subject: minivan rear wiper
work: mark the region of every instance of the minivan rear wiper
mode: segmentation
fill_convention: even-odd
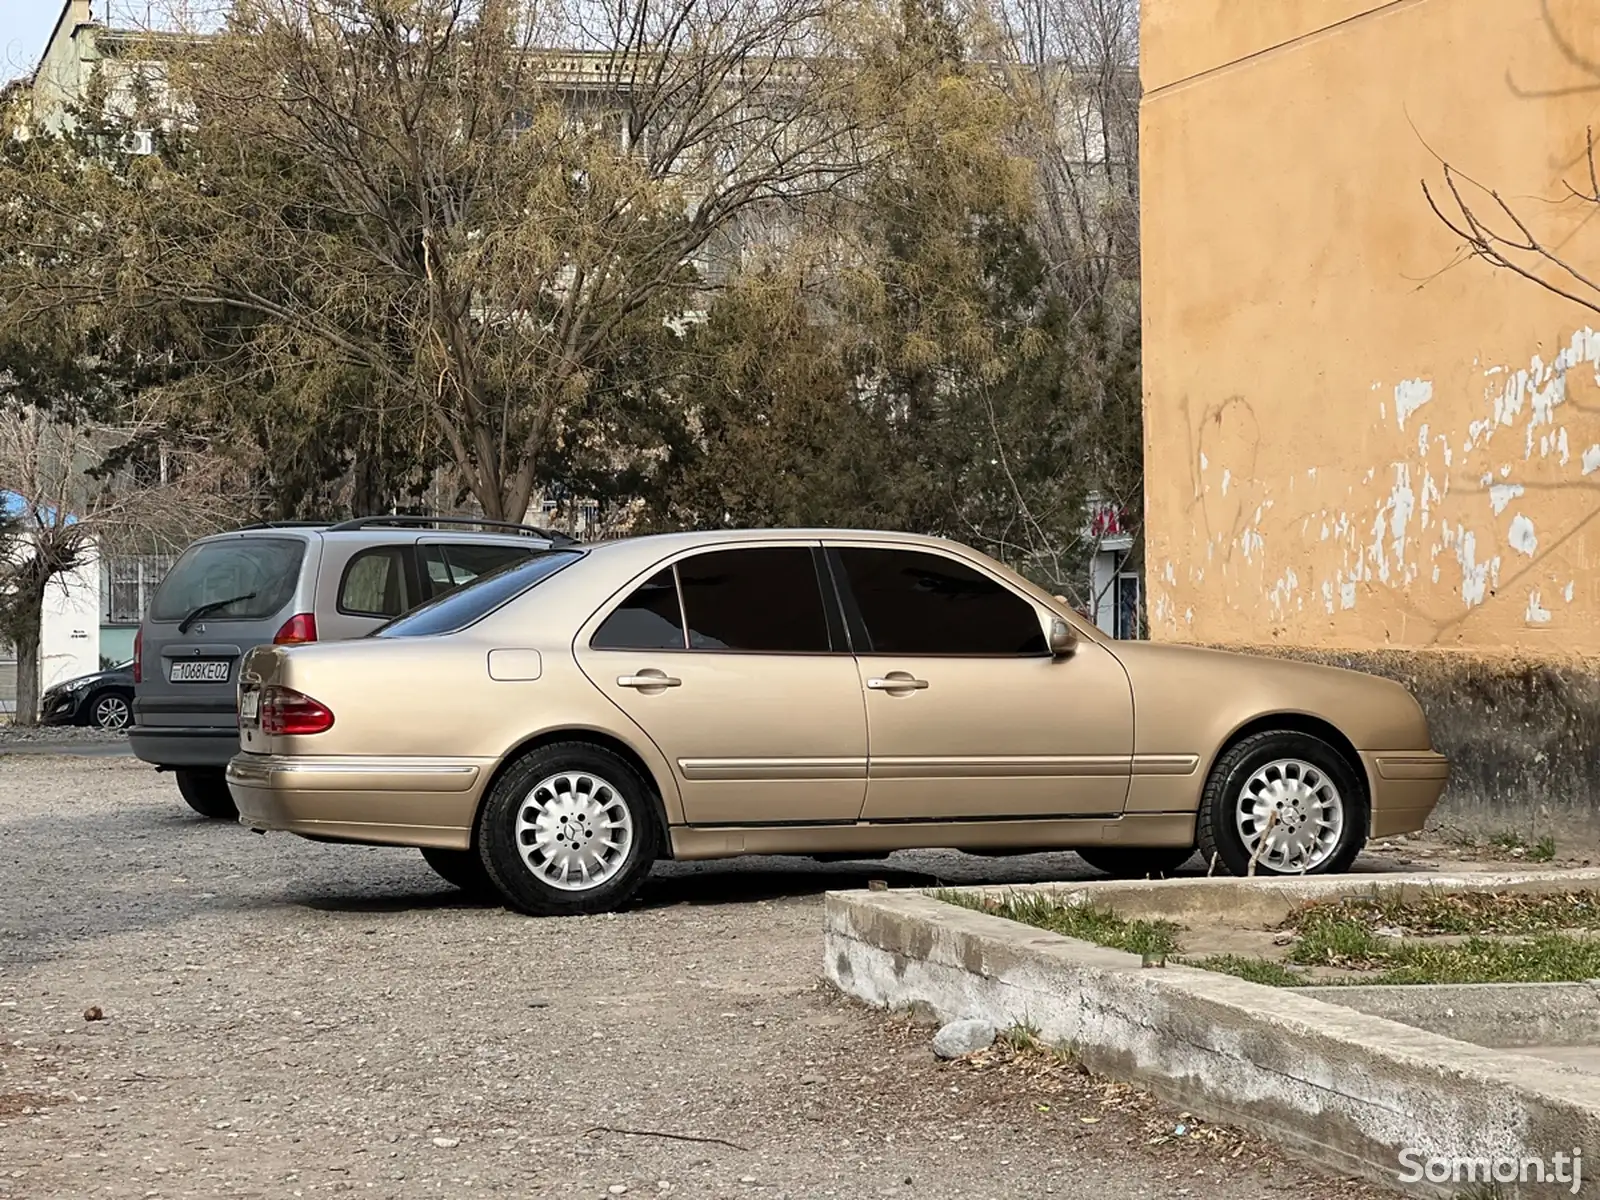
[[[210,613],[234,604],[250,600],[256,598],[256,592],[246,594],[226,599],[203,604],[190,611],[177,626],[177,633],[186,633],[190,625],[199,618]]]

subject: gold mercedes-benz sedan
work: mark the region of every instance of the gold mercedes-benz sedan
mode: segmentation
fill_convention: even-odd
[[[537,915],[614,909],[636,892],[654,861],[772,853],[864,858],[903,848],[949,847],[986,855],[1070,848],[1096,867],[1120,876],[1164,876],[1198,851],[1207,868],[1239,874],[1314,874],[1346,870],[1368,839],[1421,829],[1449,775],[1413,696],[1390,680],[1299,662],[1105,638],[1060,601],[973,549],[933,538],[866,532],[768,530],[667,535],[550,551],[486,576],[355,641],[257,648],[246,657],[239,683],[241,749],[226,773],[245,825],[323,840],[416,846],[443,878]]]

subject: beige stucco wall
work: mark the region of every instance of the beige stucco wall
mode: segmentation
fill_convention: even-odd
[[[1142,165],[1149,604],[1153,637],[1175,640],[1362,648],[1387,645],[1600,653],[1600,314],[1471,259],[1428,208],[1420,183],[1442,183],[1441,158],[1504,195],[1541,235],[1600,280],[1600,208],[1571,200],[1563,181],[1586,187],[1585,126],[1600,128],[1600,23],[1589,0],[1144,0]],[[1477,191],[1470,198],[1487,215],[1494,201]]]

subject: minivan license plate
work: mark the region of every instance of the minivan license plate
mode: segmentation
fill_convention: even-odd
[[[231,665],[229,661],[204,660],[206,661],[174,661],[170,667],[169,680],[173,683],[225,683],[230,679]]]

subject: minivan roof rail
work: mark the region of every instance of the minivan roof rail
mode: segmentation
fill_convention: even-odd
[[[414,526],[418,527],[452,525],[473,526],[507,530],[547,540],[554,546],[566,546],[579,544],[577,539],[566,534],[519,523],[467,516],[433,516],[413,514],[393,514],[361,517],[331,525],[328,532],[355,531],[377,526]]]
[[[279,521],[262,521],[240,526],[240,530],[251,530],[285,528],[319,528],[329,525],[327,520],[281,520]]]

